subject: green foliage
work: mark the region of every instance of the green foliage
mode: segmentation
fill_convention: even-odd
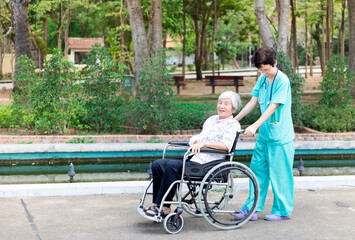
[[[84,80],[83,85],[83,105],[85,114],[82,116],[83,124],[87,125],[89,129],[94,130],[98,132],[114,130],[123,123],[123,115],[120,106],[124,104],[124,99],[120,96],[118,94],[122,85],[122,81],[125,75],[124,70],[127,68],[122,64],[118,64],[109,54],[104,47],[100,47],[99,45],[95,45],[91,51],[87,55],[87,59],[83,62],[88,65],[81,71],[81,79]]]
[[[345,107],[352,102],[351,88],[354,81],[354,72],[350,68],[344,58],[336,55],[326,62],[325,77],[321,83],[322,95],[320,102],[321,104],[325,104],[332,107]]]
[[[194,69],[194,65],[192,64],[187,64],[187,67],[188,71],[193,71]]]
[[[164,133],[168,131],[175,131],[177,128],[177,121],[173,113],[173,108],[174,104],[172,99],[174,92],[170,86],[174,84],[165,63],[166,59],[165,55],[158,53],[155,57],[146,59],[142,70],[139,75],[140,90],[137,92],[136,99],[133,103],[133,111],[129,111],[127,114],[128,117],[127,122],[133,124],[133,126],[142,129],[144,133],[149,133],[153,134]]]
[[[79,143],[88,144],[95,143],[98,141],[95,139],[88,140],[83,137],[82,138],[78,138],[74,140],[70,140],[65,143],[77,144]]]
[[[34,108],[35,120],[35,126],[36,130],[48,132],[67,133],[68,128],[78,125],[77,116],[82,112],[80,95],[79,94],[81,90],[81,86],[77,81],[75,69],[72,63],[66,60],[60,50],[54,49],[52,58],[44,64],[43,79],[38,84],[37,88],[33,90],[33,95],[32,103]]]
[[[36,106],[32,103],[35,99],[36,94],[35,94],[40,82],[39,75],[35,73],[35,66],[33,60],[26,55],[21,55],[19,59],[15,62],[21,66],[18,73],[15,77],[16,86],[12,95],[13,101],[11,106],[12,114],[14,118],[19,120],[16,124],[14,121],[14,125],[15,125],[27,128],[34,128],[34,111]]]
[[[256,122],[260,117],[261,116],[260,111],[259,105],[257,105],[247,116],[243,118],[240,122],[241,125],[250,125]],[[241,111],[245,106],[245,105],[239,110]]]
[[[20,64],[20,70],[15,79],[17,83],[17,87],[13,95],[14,100],[11,106],[13,118],[18,119],[18,127],[32,128],[45,133],[66,133],[68,128],[79,125],[76,117],[81,111],[81,104],[79,100],[80,84],[77,83],[74,70],[72,64],[65,59],[59,50],[55,50],[51,59],[44,64],[45,68],[42,74],[42,78],[35,74],[33,61],[23,54],[16,64]]]
[[[342,132],[355,131],[355,109],[348,107],[341,108],[329,107],[325,105],[311,105],[304,108],[305,110],[303,121],[305,126],[310,127],[310,128],[324,132]]]
[[[301,101],[301,95],[303,92],[303,88],[305,81],[304,77],[301,76],[295,73],[293,73],[292,69],[292,65],[288,58],[287,58],[283,52],[277,52],[277,66],[281,71],[287,75],[290,81],[291,87],[292,103],[292,107],[291,107],[293,123],[297,125],[303,125],[302,120],[303,110],[302,112],[303,105]]]
[[[0,128],[8,128],[12,127],[13,123],[12,115],[12,111],[10,107],[6,105],[0,105]]]
[[[181,103],[175,105],[176,112],[175,112],[174,116],[178,121],[178,129],[181,130],[197,129],[201,129],[205,120],[209,117],[217,114],[215,104],[210,104],[188,103]]]

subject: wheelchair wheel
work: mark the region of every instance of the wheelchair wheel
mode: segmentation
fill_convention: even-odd
[[[180,232],[183,227],[184,223],[183,217],[180,215],[175,214],[177,213],[171,213],[167,215],[164,221],[164,227],[167,232],[171,234],[175,234]]]
[[[205,190],[204,192],[200,191],[198,197],[200,204],[200,209],[206,209],[202,214],[206,221],[216,228],[224,230],[233,229],[240,227],[248,221],[255,211],[259,200],[259,186],[256,178],[253,172],[246,165],[236,162],[226,162],[217,165],[208,172],[202,181],[201,186],[204,186]],[[249,199],[250,212],[244,218],[239,219],[231,215],[243,207],[244,203]]]

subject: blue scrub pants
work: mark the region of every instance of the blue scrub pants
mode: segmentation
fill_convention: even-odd
[[[256,176],[260,187],[260,199],[256,211],[261,212],[263,211],[264,205],[270,182],[271,182],[272,189],[274,196],[273,204],[271,213],[280,216],[290,216],[293,210],[294,188],[293,171],[292,171],[294,159],[294,146],[293,141],[282,145],[272,145],[266,144],[261,141],[257,140],[250,167]],[[253,204],[252,194],[250,194],[249,198],[243,207],[243,209],[249,210]]]

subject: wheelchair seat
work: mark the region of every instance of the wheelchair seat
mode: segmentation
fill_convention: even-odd
[[[185,167],[184,178],[185,178],[196,181],[201,181],[210,169],[211,169],[215,166],[223,162],[227,162],[230,160],[225,159],[221,159],[219,160],[215,160],[204,164],[198,165],[188,165]]]

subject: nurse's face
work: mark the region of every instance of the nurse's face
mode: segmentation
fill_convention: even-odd
[[[220,121],[221,119],[225,119],[231,116],[232,116],[233,112],[234,112],[231,101],[229,98],[223,98],[218,100],[217,109],[217,110],[219,117]]]
[[[261,64],[261,66],[262,67],[258,68],[258,71],[264,75],[264,76],[268,78],[272,78],[276,73],[277,68],[276,67],[276,63],[275,66],[273,66],[269,64],[263,65],[265,64]]]

